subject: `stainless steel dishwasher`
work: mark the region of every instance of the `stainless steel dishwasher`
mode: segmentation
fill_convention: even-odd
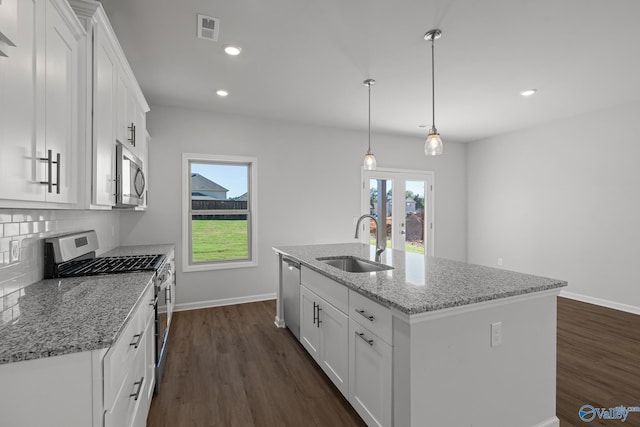
[[[283,258],[282,263],[283,297],[284,306],[283,307],[285,324],[295,336],[299,339],[300,335],[300,265],[298,262],[288,258]]]

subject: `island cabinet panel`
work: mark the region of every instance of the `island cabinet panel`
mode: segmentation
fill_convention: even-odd
[[[348,317],[341,311],[302,284],[301,289],[301,332],[300,341],[344,396],[348,398]]]
[[[349,402],[369,426],[392,426],[392,348],[390,344],[384,341],[363,325],[350,318],[349,325]]]
[[[493,427],[530,426],[558,427],[558,420],[555,415],[556,337],[556,294],[552,292],[534,295],[506,298],[497,302],[483,303],[415,316],[407,321],[394,317],[394,372],[394,409],[395,425],[416,426],[468,425]],[[502,344],[492,346],[491,325],[500,322],[502,329]]]

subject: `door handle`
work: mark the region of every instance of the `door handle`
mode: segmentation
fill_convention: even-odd
[[[130,397],[134,397],[134,400],[137,401],[139,397],[140,393],[142,389],[142,385],[144,381],[144,377],[141,377],[140,381],[134,382],[134,386],[136,386],[138,387],[136,391],[136,392],[130,394]]]
[[[370,339],[367,339],[364,335],[364,333],[361,333],[356,331],[356,335],[358,336],[364,341],[371,346],[373,346],[374,340]]]
[[[316,311],[317,305],[314,301],[313,303],[313,324],[316,324],[317,317],[316,316]]]

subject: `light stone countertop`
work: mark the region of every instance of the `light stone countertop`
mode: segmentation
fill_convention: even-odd
[[[16,322],[0,326],[0,364],[23,361],[73,353],[108,348],[113,344],[129,319],[129,315],[149,286],[153,286],[154,271],[132,273],[43,280],[25,287],[18,303],[20,314]],[[142,246],[120,247],[101,255],[106,256],[166,254],[173,249],[174,245],[146,245]]]
[[[316,258],[349,255],[373,261],[375,257],[375,246],[356,243],[291,246],[281,246],[272,248],[278,253],[295,259],[303,265],[340,283],[376,301],[410,315],[553,289],[568,286],[566,281],[530,275],[494,268],[401,251],[388,249],[382,254],[381,263],[395,267],[391,270],[367,273],[351,273],[343,271],[316,260]]]

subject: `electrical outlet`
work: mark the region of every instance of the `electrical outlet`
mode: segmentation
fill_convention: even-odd
[[[498,266],[502,266],[503,264],[503,260],[502,258],[498,258],[497,260],[497,264]]]
[[[10,243],[10,262],[13,263],[19,261],[20,249],[19,241],[17,240],[12,240]]]
[[[491,323],[491,347],[497,347],[501,345],[502,343],[502,324],[501,322]]]

